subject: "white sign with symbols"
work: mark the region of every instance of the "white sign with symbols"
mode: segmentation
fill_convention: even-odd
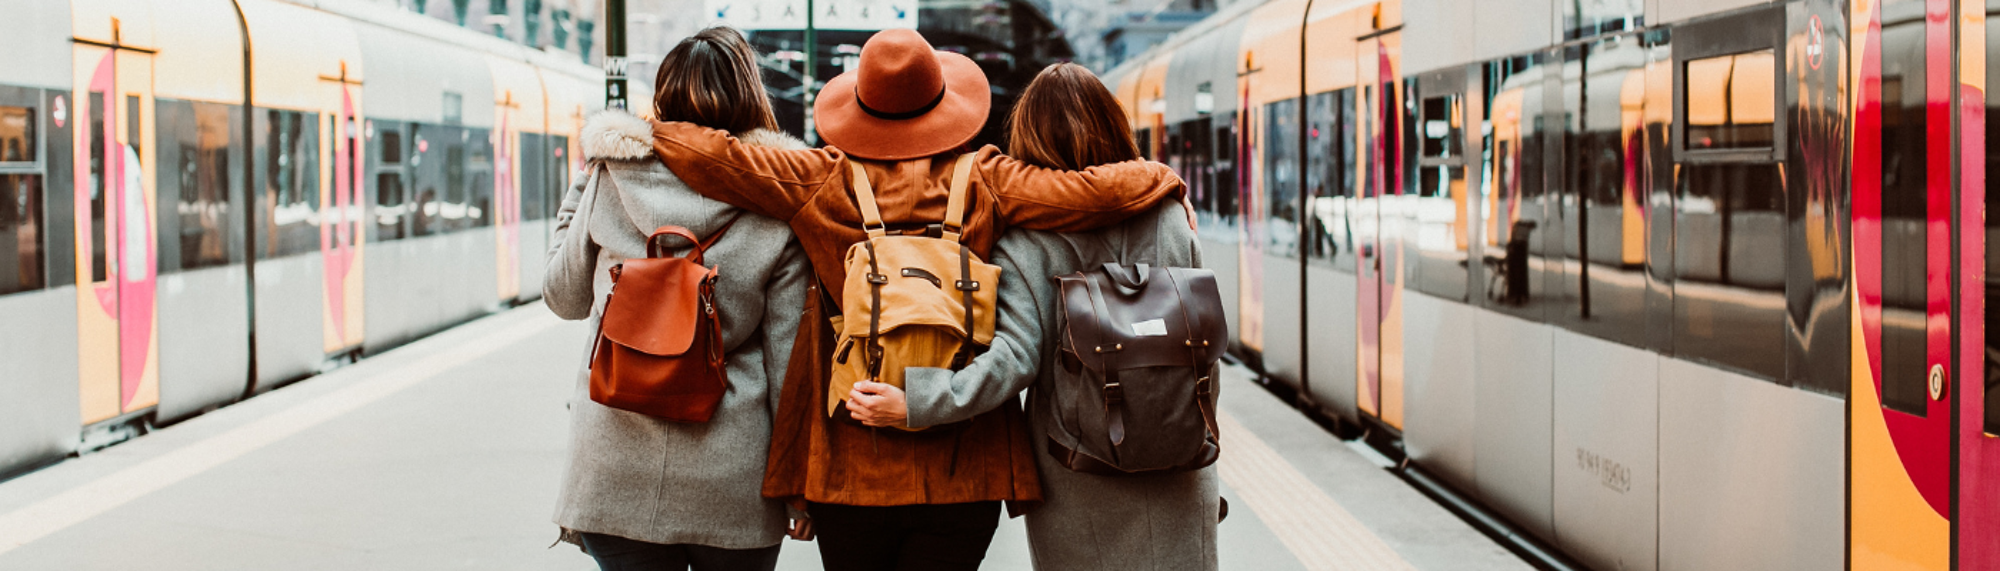
[[[819,30],[842,30],[875,31],[890,29],[915,29],[917,25],[917,0],[815,0],[812,7],[815,12],[814,25]],[[806,0],[704,0],[705,17],[710,23],[727,25],[746,31],[775,30],[803,30],[806,24]]]

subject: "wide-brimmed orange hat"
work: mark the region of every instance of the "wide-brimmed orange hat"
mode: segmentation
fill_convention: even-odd
[[[858,68],[829,80],[818,95],[814,106],[816,129],[825,142],[857,157],[879,160],[901,160],[931,156],[965,145],[982,130],[990,110],[991,94],[987,79],[977,64],[961,54],[937,51],[916,31],[892,28],[875,34],[861,49]]]

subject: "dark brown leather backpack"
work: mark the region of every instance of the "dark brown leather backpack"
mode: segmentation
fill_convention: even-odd
[[[661,226],[647,240],[647,258],[626,260],[609,271],[614,283],[604,310],[591,363],[590,394],[592,400],[606,406],[677,422],[699,423],[710,421],[728,387],[723,341],[713,292],[719,271],[704,265],[703,251],[733,225],[733,220],[711,235],[706,245],[683,227]],[[693,250],[684,257],[663,257],[660,238],[675,235],[693,244]]]
[[[1218,361],[1226,347],[1227,327],[1213,272],[1208,270],[1108,263],[1091,270],[1055,277],[1059,290],[1059,369],[1050,395],[1054,419],[1047,432],[1048,452],[1064,466],[1074,471],[1106,475],[1132,475],[1191,471],[1213,464],[1219,454],[1219,436],[1215,416],[1215,386]]]

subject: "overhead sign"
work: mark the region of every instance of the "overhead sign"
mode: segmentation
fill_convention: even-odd
[[[915,29],[917,25],[917,0],[813,0],[815,29],[827,30],[877,31],[887,29]],[[806,25],[806,0],[704,0],[706,17],[711,23],[727,25],[746,31],[775,30],[803,30]]]

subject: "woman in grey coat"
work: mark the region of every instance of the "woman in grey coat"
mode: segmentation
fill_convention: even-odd
[[[646,256],[646,238],[660,225],[682,226],[706,240],[731,220],[735,223],[709,245],[704,257],[720,271],[716,291],[730,387],[710,422],[684,425],[602,405],[589,399],[588,346],[571,402],[571,450],[555,518],[564,540],[579,544],[605,569],[772,569],[788,527],[786,507],[760,495],[772,424],[811,269],[785,222],[747,213],[696,194],[651,154],[651,124],[621,111],[606,111],[587,121],[581,141],[590,166],[582,181],[563,198],[543,289],[547,306],[564,319],[591,319],[593,335],[612,284],[608,270],[627,258]],[[774,124],[748,46],[732,29],[709,29],[677,46],[661,65],[658,115],[734,131],[745,143],[780,148],[804,148],[803,143],[770,129]],[[685,253],[689,244],[668,237],[674,255]]]
[[[905,394],[909,427],[934,426],[962,420],[1000,405],[1028,388],[1032,433],[1045,502],[1025,515],[1034,566],[1040,570],[1212,571],[1218,567],[1215,542],[1220,502],[1214,466],[1178,474],[1113,477],[1072,472],[1051,458],[1046,449],[1053,407],[1048,398],[1057,369],[1057,313],[1061,303],[1052,277],[1096,268],[1107,262],[1201,268],[1201,251],[1183,204],[1169,203],[1113,227],[1087,233],[1061,234],[1013,229],[1000,238],[993,261],[1002,268],[996,338],[988,351],[956,373],[942,369],[906,369]],[[1137,158],[1122,109],[1097,78],[1074,64],[1057,64],[1039,75],[1023,94],[1014,111],[1011,155],[1048,168],[1073,169]]]

